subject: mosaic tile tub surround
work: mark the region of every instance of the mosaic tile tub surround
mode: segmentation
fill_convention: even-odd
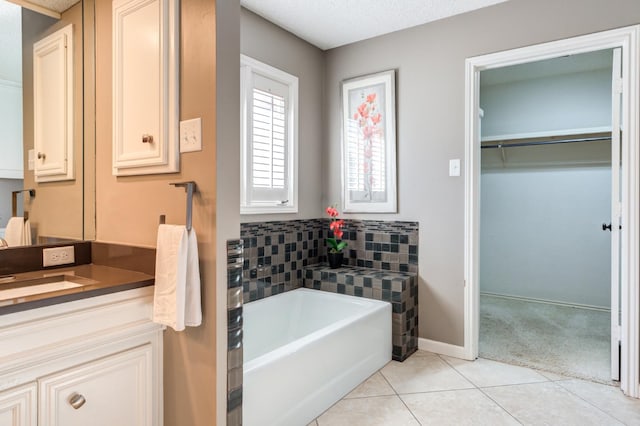
[[[385,301],[392,303],[392,341],[393,347],[392,356],[395,361],[403,361],[410,355],[417,350],[418,328],[418,314],[417,310],[418,300],[417,274],[412,272],[406,272],[379,270],[346,265],[337,269],[330,269],[326,264],[318,264],[305,268],[304,279],[304,287],[319,290]]]
[[[326,244],[324,239],[328,237],[329,219],[299,220],[246,223],[241,224],[241,237],[244,243],[242,276],[244,301],[245,303],[301,287],[303,283],[303,271],[305,267],[326,261]],[[357,220],[346,219],[343,239],[349,242],[345,252],[345,264],[362,267],[400,272],[412,272],[418,274],[418,222]]]
[[[343,239],[348,241],[348,245],[345,251],[347,265],[384,270],[418,273],[418,222],[345,220],[344,235]]]
[[[305,266],[320,262],[322,256],[326,256],[324,245],[327,227],[324,221],[319,219],[300,220],[248,223],[241,224],[240,235],[244,243],[244,262],[242,270],[244,301],[249,302],[301,287],[302,283],[302,272]]]
[[[243,348],[242,344],[243,310],[242,276],[243,252],[243,240],[227,240],[227,347],[227,426],[240,426],[242,422],[242,396],[243,374]]]

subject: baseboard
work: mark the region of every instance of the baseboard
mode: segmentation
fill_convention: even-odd
[[[551,300],[545,299],[533,298],[521,296],[507,295],[500,294],[487,292],[480,292],[480,295],[513,300],[545,304],[549,304],[574,308],[586,309],[600,311],[605,312],[609,312],[612,310],[609,308],[598,306],[582,304],[565,302]]]
[[[423,338],[418,338],[418,348],[422,350],[461,359],[468,359],[465,355],[465,349],[463,346],[459,346],[446,343]]]

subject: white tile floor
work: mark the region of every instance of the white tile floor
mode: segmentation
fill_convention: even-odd
[[[471,362],[425,352],[419,350],[403,363],[392,361],[315,420],[309,426],[438,425],[640,425],[640,400],[626,397],[615,387],[559,376],[554,374],[482,359]]]

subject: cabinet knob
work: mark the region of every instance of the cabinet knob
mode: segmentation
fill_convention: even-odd
[[[46,156],[45,153],[39,152],[37,154],[37,158],[40,159],[44,160]]]
[[[82,407],[86,402],[86,400],[83,395],[77,393],[73,393],[68,400],[69,404],[76,410]]]
[[[148,134],[144,134],[143,136],[142,134],[142,142],[145,143],[153,143],[153,136]]]

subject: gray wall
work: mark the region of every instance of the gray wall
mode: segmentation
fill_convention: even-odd
[[[20,190],[23,189],[23,179],[6,179],[0,178],[0,193],[1,197],[0,204],[0,228],[5,228],[11,216],[12,210],[12,191]],[[23,215],[23,199],[22,195],[18,195],[18,208],[17,215]]]
[[[216,420],[208,419],[201,424],[226,424],[227,382],[226,372],[227,368],[227,240],[240,238],[240,175],[239,171],[240,159],[240,32],[239,26],[240,18],[240,9],[239,2],[223,0],[217,0],[215,8],[216,20],[216,135],[215,139],[216,151],[216,211],[215,215],[216,245],[216,275],[215,286],[209,284],[205,291],[216,291],[216,339],[217,343],[216,370],[217,391]]]
[[[492,136],[507,135],[601,127],[611,127],[611,68],[598,70],[545,77],[494,85],[482,86],[480,93],[480,106],[484,112],[481,128],[483,137]]]
[[[323,152],[325,203],[340,199],[340,80],[387,69],[397,69],[397,101],[399,213],[382,215],[344,215],[349,218],[396,220],[415,220],[420,222],[419,272],[420,337],[463,346],[464,232],[464,177],[448,177],[448,160],[454,158],[464,159],[464,58],[640,23],[640,10],[637,0],[617,0],[613,2],[601,0],[513,0],[495,6],[328,51],[326,64],[325,117],[327,125]]]
[[[242,215],[241,221],[246,222],[318,218],[322,213],[321,198],[322,191],[321,166],[322,151],[323,113],[322,105],[323,97],[324,53],[319,49],[253,13],[245,9],[241,9],[241,53],[298,77],[299,81],[299,97],[298,146],[299,151],[298,206],[298,214]]]
[[[610,233],[601,231],[601,223],[609,222],[611,205],[611,166],[561,167],[492,170],[481,175],[480,291],[488,293],[610,308]]]

